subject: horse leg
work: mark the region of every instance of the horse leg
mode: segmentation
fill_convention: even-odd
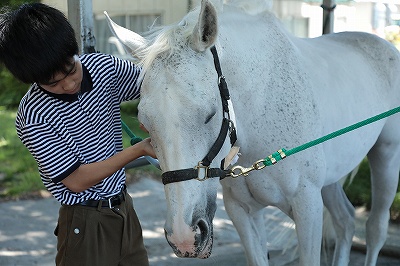
[[[397,151],[400,149],[400,145],[388,145],[379,140],[376,145],[373,147],[367,155],[371,171],[372,195],[372,203],[370,213],[366,225],[366,231],[367,253],[365,264],[367,266],[376,264],[379,252],[383,246],[387,236],[387,232],[390,215],[389,209],[395,196],[398,184],[399,174],[400,155]]]
[[[266,254],[267,260],[269,260],[268,250],[267,243],[267,234],[265,220],[264,216],[265,212],[263,211],[266,209],[261,209],[253,214],[252,217],[254,221],[255,227],[256,225],[257,234],[259,238],[260,244],[262,249],[265,253],[263,254]]]
[[[355,229],[354,220],[354,208],[348,199],[343,189],[342,185],[338,182],[322,188],[322,196],[325,207],[326,207],[331,215],[333,224],[336,234],[335,249],[333,258],[332,265],[348,265],[350,258],[350,253],[352,242],[352,238],[354,234]]]
[[[230,189],[224,189],[224,204],[225,208],[237,231],[240,237],[243,247],[244,247],[247,260],[247,265],[252,266],[267,266],[269,265],[267,257],[268,251],[266,245],[266,241],[263,245],[264,240],[266,240],[266,235],[262,235],[263,232],[265,232],[265,223],[261,229],[261,234],[259,228],[263,219],[259,216],[263,214],[262,209],[258,211],[252,215],[242,207],[242,205],[236,200],[230,196]]]
[[[321,194],[321,190],[316,187],[310,188],[314,184],[302,184],[303,189],[297,193],[295,197],[291,199],[292,212],[292,216],[296,225],[296,230],[298,238],[299,247],[300,265],[305,266],[320,266],[320,260],[321,245],[322,233],[323,211],[323,204]]]

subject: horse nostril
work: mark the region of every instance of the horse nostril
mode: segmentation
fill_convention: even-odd
[[[201,219],[202,220],[199,220],[195,226],[196,240],[200,243],[202,243],[208,239],[209,232],[207,222]]]
[[[196,234],[199,235],[201,234],[201,230],[199,226],[197,224],[196,229]]]

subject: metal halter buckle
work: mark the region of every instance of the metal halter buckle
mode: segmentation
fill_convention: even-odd
[[[196,180],[200,181],[204,181],[208,179],[209,178],[208,175],[209,166],[205,166],[201,164],[203,163],[200,161],[197,166],[196,165],[194,169],[197,169],[198,170],[198,174]],[[202,178],[200,175],[200,173],[201,169],[204,169],[204,174]]]

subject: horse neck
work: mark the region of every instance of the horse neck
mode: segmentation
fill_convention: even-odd
[[[263,121],[256,130],[246,130],[247,136],[239,136],[240,142],[246,139],[256,139],[261,136],[248,136],[257,132],[266,132],[262,134],[270,134],[269,139],[273,139],[275,132],[271,132],[267,127],[285,118],[282,112],[276,112],[285,108],[285,112],[298,113],[300,122],[307,119],[301,116],[300,106],[302,102],[309,102],[312,97],[307,89],[309,80],[305,77],[301,62],[302,58],[298,48],[296,47],[297,39],[285,30],[279,20],[271,13],[255,16],[250,16],[233,9],[222,17],[219,44],[221,52],[221,66],[230,90],[237,121],[239,134],[244,134],[245,129],[253,128],[255,121],[261,116]],[[288,130],[282,122],[277,129],[278,132]],[[297,141],[298,136],[289,136]],[[238,26],[237,20],[242,21]],[[298,128],[299,133],[304,129]]]
[[[280,21],[272,13],[268,12],[261,15],[251,16],[235,8],[231,8],[230,10],[226,10],[220,20],[220,32],[218,48],[220,52],[221,65],[228,82],[233,87],[237,87],[242,93],[250,93],[243,84],[253,84],[258,83],[251,80],[255,77],[263,80],[264,87],[268,85],[268,79],[264,78],[274,71],[275,65],[287,65],[287,68],[299,68],[298,59],[299,55],[296,46],[297,38],[288,32]],[[238,20],[242,21],[238,26],[237,22]],[[247,39],[249,41],[242,41]]]
[[[226,52],[230,53],[230,56],[238,56],[242,55],[246,57],[250,49],[256,50],[262,48],[272,56],[276,55],[276,50],[284,49],[291,51],[294,47],[294,43],[299,39],[289,32],[282,23],[272,12],[266,11],[257,15],[250,15],[244,11],[235,7],[227,7],[220,16],[220,34],[219,39]],[[241,23],[236,23],[241,20]]]

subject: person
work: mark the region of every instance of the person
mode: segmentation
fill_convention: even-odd
[[[32,84],[20,103],[16,119],[16,128],[18,136],[36,160],[41,178],[45,186],[61,204],[55,233],[57,237],[57,254],[55,260],[57,265],[148,265],[148,257],[143,241],[142,230],[132,203],[132,199],[126,191],[124,166],[141,156],[146,155],[156,158],[149,138],[123,150],[120,114],[120,102],[138,98],[140,94],[140,68],[129,61],[125,61],[107,54],[95,53],[78,55],[78,47],[74,31],[64,14],[55,8],[39,3],[31,3],[1,12],[0,19],[0,60],[11,73],[22,82]]]

